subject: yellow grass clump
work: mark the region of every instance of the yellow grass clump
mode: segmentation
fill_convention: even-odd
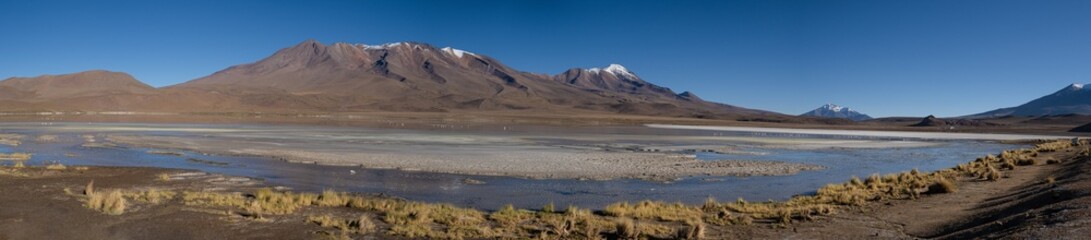
[[[957,192],[957,187],[955,183],[943,177],[939,177],[929,187],[928,193],[953,193]]]
[[[349,232],[359,234],[366,234],[374,232],[376,226],[372,220],[367,215],[362,215],[354,219],[344,219],[333,217],[329,215],[323,215],[313,216],[314,215],[307,217],[307,221],[318,225],[322,227],[339,229],[344,233]]]
[[[164,190],[160,190],[155,188],[152,188],[147,190],[142,191],[130,192],[126,192],[125,195],[126,198],[130,198],[138,201],[148,203],[157,204],[165,202],[175,198],[177,194],[176,192]]]
[[[679,203],[668,204],[663,202],[646,201],[642,201],[635,204],[631,204],[627,202],[611,204],[607,206],[604,212],[609,216],[622,217],[630,217],[640,219],[653,219],[663,221],[681,222],[689,220],[700,219],[702,215],[702,211],[700,208]]]
[[[127,205],[127,202],[122,192],[118,190],[113,190],[108,193],[98,192],[93,192],[88,196],[88,200],[85,206],[91,209],[111,215],[119,215],[124,213]]]
[[[55,164],[50,164],[45,167],[45,169],[50,170],[65,170],[68,168],[64,165],[59,163],[53,163]]]

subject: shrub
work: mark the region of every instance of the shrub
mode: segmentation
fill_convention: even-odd
[[[1000,179],[1001,178],[1001,174],[1000,171],[990,166],[987,168],[987,172],[986,179],[990,181],[995,181]]]
[[[86,186],[84,191],[84,195],[90,196],[91,195],[94,193],[94,182],[92,179]]]
[[[953,193],[957,192],[957,186],[951,181],[943,177],[938,177],[933,184],[928,187],[928,193]]]
[[[142,202],[148,203],[157,204],[173,199],[176,195],[176,193],[172,191],[165,191],[152,188],[147,190],[128,193],[125,193],[126,197]]]
[[[618,239],[638,239],[641,234],[637,225],[632,219],[624,218],[616,222],[615,229],[615,234]]]
[[[124,213],[127,203],[121,191],[117,190],[113,190],[108,193],[97,192],[93,192],[90,196],[86,205],[85,206],[91,209],[96,210],[111,215],[119,215]]]
[[[68,168],[62,164],[58,163],[54,163],[56,164],[51,164],[46,166],[45,168],[48,170],[64,170]]]
[[[679,227],[676,231],[675,235],[675,239],[679,239],[696,240],[703,239],[705,234],[705,225],[701,222],[688,222],[684,225]]]
[[[337,207],[348,206],[349,198],[342,193],[326,189],[328,190],[323,191],[318,197],[317,205],[322,206],[330,206]]]

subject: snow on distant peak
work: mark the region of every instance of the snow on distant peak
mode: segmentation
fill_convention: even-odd
[[[595,68],[591,68],[587,71],[594,73],[599,73],[604,71],[612,74],[616,76],[626,76],[636,78],[636,75],[627,69],[623,66],[619,64],[609,64],[605,69]]]
[[[823,105],[822,108],[834,111],[835,112],[839,112],[846,108],[833,104],[825,104],[827,105]]]
[[[380,45],[373,45],[359,44],[358,46],[367,50],[376,49],[386,49],[395,47],[406,44],[408,44],[404,42],[397,42],[393,43],[388,43]]]
[[[1084,84],[1077,83],[1073,83],[1071,86],[1071,87],[1079,89],[1082,89],[1084,86]]]
[[[449,47],[442,48],[443,51],[453,55],[459,58],[463,58],[464,54],[476,55],[474,53],[458,49],[455,49],[450,47]]]

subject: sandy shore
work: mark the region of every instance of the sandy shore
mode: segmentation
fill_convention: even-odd
[[[670,129],[700,130],[717,131],[763,133],[790,134],[811,135],[844,136],[918,139],[935,140],[1028,140],[1051,139],[1063,139],[1072,138],[1072,136],[1046,135],[1016,134],[965,133],[923,132],[889,131],[863,130],[841,130],[819,129],[804,129],[760,127],[716,126],[679,125],[665,124],[646,124],[645,126],[653,128]]]
[[[340,148],[307,144],[290,144],[215,138],[130,135],[114,135],[109,137],[110,141],[127,145],[152,148],[179,149],[214,154],[256,156],[280,159],[292,162],[311,163],[331,165],[358,166],[366,168],[498,176],[507,176],[542,179],[589,179],[598,180],[626,178],[666,181],[692,176],[747,176],[790,175],[800,171],[824,169],[822,166],[783,162],[738,160],[706,161],[694,159],[692,155],[670,153],[612,152],[540,146],[429,145],[406,148],[371,148],[364,146]]]

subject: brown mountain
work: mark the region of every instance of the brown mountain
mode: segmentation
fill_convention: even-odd
[[[0,107],[11,110],[209,112],[270,111],[301,111],[324,112],[351,111],[499,111],[520,110],[564,114],[575,112],[595,112],[687,117],[730,118],[759,116],[763,118],[791,118],[784,115],[705,101],[690,92],[678,94],[669,89],[647,82],[621,65],[612,64],[605,68],[571,69],[557,75],[529,73],[514,69],[490,57],[451,48],[438,48],[422,43],[396,43],[380,45],[368,45],[339,43],[328,45],[309,40],[294,46],[280,50],[268,57],[253,63],[233,66],[208,76],[177,85],[156,89],[141,83],[125,73],[92,71],[66,75],[6,79],[0,83]]]
[[[438,48],[422,43],[396,43],[380,45],[338,44],[327,45],[311,40],[280,51],[255,63],[234,66],[205,77],[168,88],[236,93],[244,103],[271,108],[304,108],[341,111],[367,110],[415,111],[484,110],[529,109],[558,112],[574,109],[649,115],[722,117],[744,115],[780,115],[705,101],[690,93],[677,94],[667,88],[648,83],[620,65],[611,65],[603,69],[572,69],[555,76],[518,71],[490,57],[451,48]]]
[[[71,74],[57,75],[46,75],[29,78],[10,78],[0,81],[0,99],[11,100],[43,101],[48,100],[122,94],[153,94],[156,90],[125,73],[97,70]]]

